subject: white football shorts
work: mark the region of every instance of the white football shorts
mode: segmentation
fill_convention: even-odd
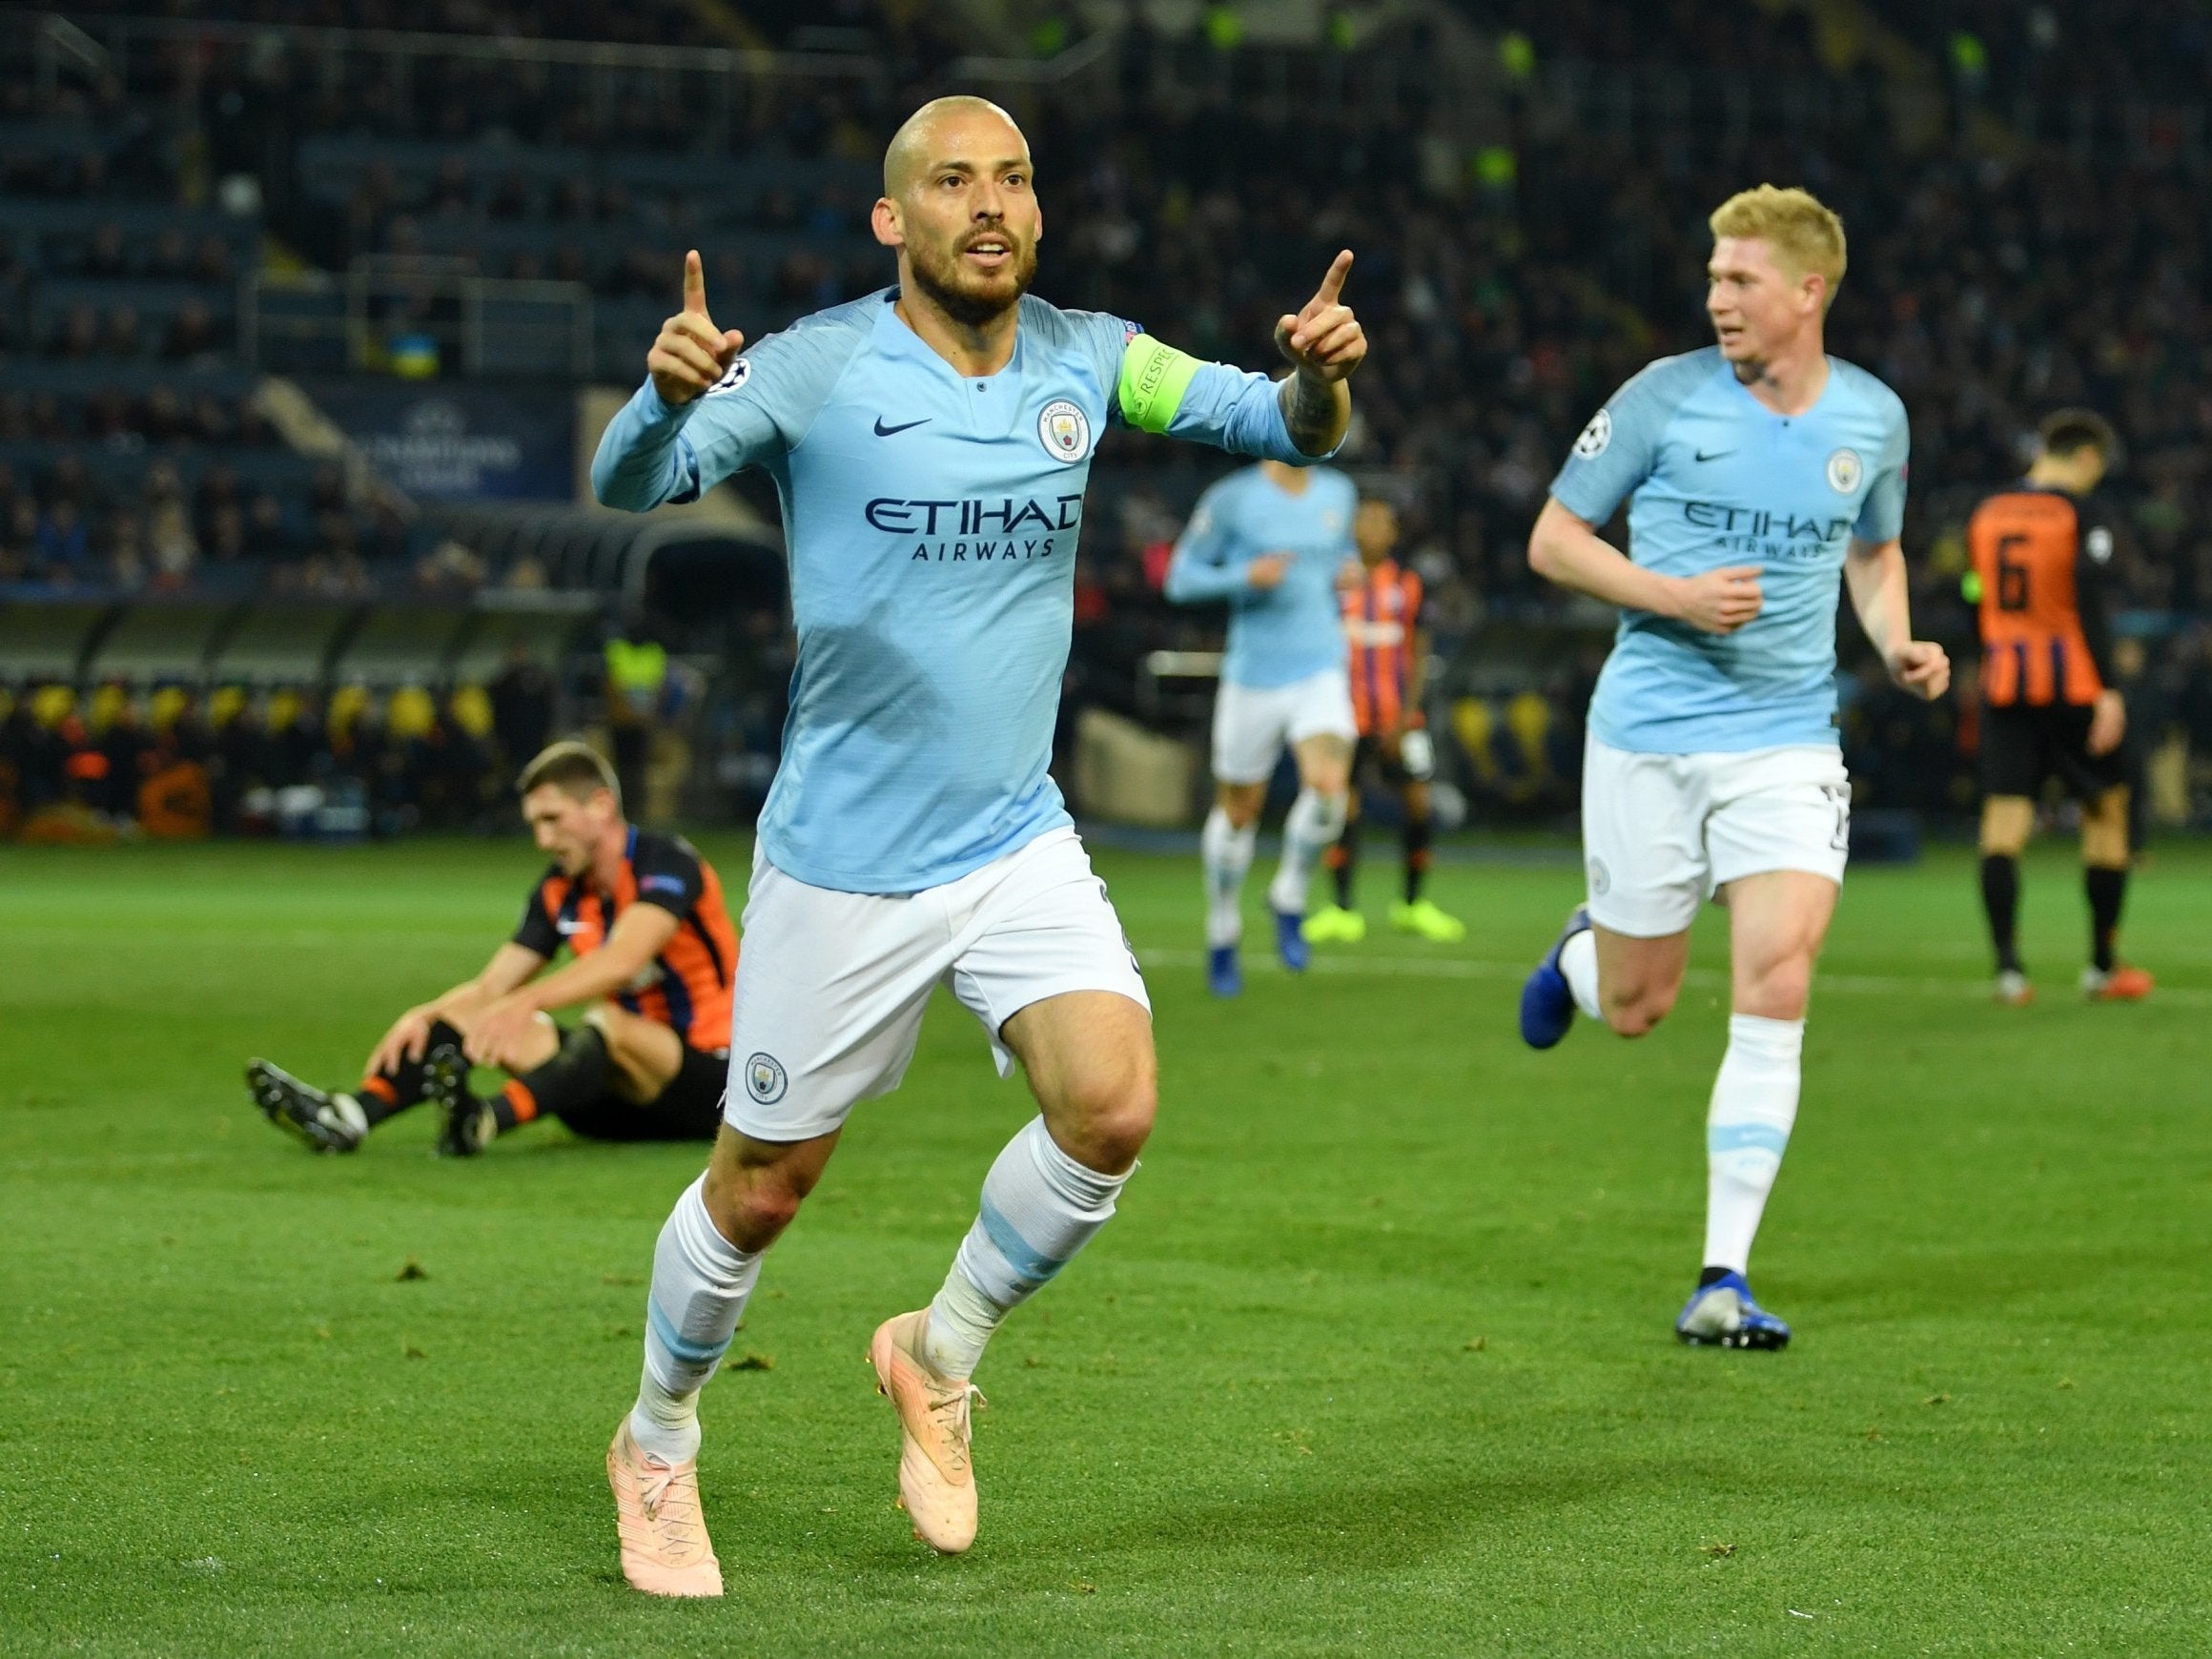
[[[1034,1002],[1074,991],[1113,991],[1150,1010],[1146,988],[1115,910],[1074,829],[1062,827],[952,882],[908,895],[859,894],[812,887],[774,868],[756,849],[736,979],[726,1121],[745,1135],[766,1141],[804,1140],[836,1130],[858,1101],[887,1094],[898,1085],[912,1058],[930,993],[942,983],[985,1025],[1000,1076],[1011,1076],[1015,1061],[998,1036],[1007,1020]]]
[[[1610,932],[1636,937],[1662,937],[1688,930],[1702,903],[1727,881],[1776,870],[1806,870],[1840,884],[1849,855],[1850,789],[1839,749],[1830,745],[1797,745],[1740,752],[1657,754],[1618,750],[1592,736],[1585,751],[1582,827],[1590,916]]]
[[[1212,727],[1212,772],[1218,782],[1235,784],[1262,783],[1271,776],[1285,748],[1316,735],[1335,735],[1355,743],[1358,731],[1346,669],[1332,668],[1282,686],[1260,688],[1223,681],[1219,689]]]

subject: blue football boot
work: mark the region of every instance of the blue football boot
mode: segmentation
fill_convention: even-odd
[[[1560,1042],[1571,1026],[1577,1010],[1571,990],[1558,964],[1565,946],[1575,934],[1591,927],[1587,906],[1578,906],[1570,914],[1556,939],[1524,982],[1519,1007],[1519,1031],[1524,1041],[1532,1048],[1545,1051]]]
[[[1713,1282],[1698,1287],[1685,1304],[1673,1327],[1679,1340],[1685,1343],[1736,1349],[1780,1350],[1791,1342],[1791,1330],[1786,1322],[1758,1306],[1743,1275],[1731,1271]]]
[[[1293,973],[1301,973],[1307,970],[1311,961],[1311,948],[1303,933],[1303,915],[1272,910],[1276,927],[1277,947],[1280,959],[1286,970]]]
[[[1236,945],[1210,947],[1208,957],[1207,980],[1209,990],[1216,997],[1228,998],[1240,995],[1243,986],[1239,950]]]

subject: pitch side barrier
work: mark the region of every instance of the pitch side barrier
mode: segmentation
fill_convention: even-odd
[[[138,684],[294,686],[358,684],[376,688],[488,682],[519,645],[544,661],[555,661],[614,604],[606,595],[585,591],[491,589],[459,600],[411,596],[365,599],[154,597],[92,590],[0,587],[0,683],[57,682],[85,686],[118,680]]]

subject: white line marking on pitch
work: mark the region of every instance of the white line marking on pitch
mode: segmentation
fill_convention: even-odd
[[[1316,952],[1311,971],[1321,973],[1455,979],[1523,979],[1530,964],[1454,957],[1368,956]],[[1952,977],[1917,977],[1820,973],[1815,976],[1815,990],[1872,995],[1946,996],[1987,1001],[1991,990],[1985,980]],[[1139,958],[1145,968],[1203,968],[1207,959],[1205,952],[1187,950],[1139,948]],[[2153,993],[2153,1002],[2191,1008],[2212,1007],[2212,991],[2194,987],[2161,987]],[[1692,968],[1686,975],[1686,983],[1702,988],[1725,989],[1731,981],[1725,971]],[[1271,955],[1256,955],[1245,962],[1247,972],[1282,973],[1280,964]]]

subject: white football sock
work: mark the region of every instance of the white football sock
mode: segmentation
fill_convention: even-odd
[[[1342,830],[1348,807],[1348,794],[1342,792],[1330,796],[1309,788],[1301,789],[1285,819],[1280,864],[1267,893],[1270,905],[1280,913],[1303,915],[1313,869]]]
[[[1735,1013],[1730,1019],[1730,1042],[1711,1095],[1708,1122],[1709,1197],[1704,1265],[1744,1272],[1767,1198],[1774,1183],[1799,1103],[1804,1019],[1781,1020]]]
[[[1603,1014],[1599,992],[1599,975],[1593,930],[1584,929],[1570,937],[1560,952],[1559,968],[1569,988],[1578,1011],[1594,1019],[1602,1019]]]
[[[1210,812],[1201,833],[1201,851],[1207,893],[1206,935],[1209,947],[1234,946],[1240,940],[1242,922],[1240,908],[1241,888],[1254,857],[1258,830],[1256,822],[1239,830],[1233,826],[1225,810],[1218,805]]]
[[[991,1336],[1004,1316],[1048,1281],[1113,1215],[1117,1196],[1128,1177],[1104,1175],[1075,1161],[1055,1145],[1041,1116],[1032,1119],[1003,1149],[985,1178],[978,1218],[961,1245],[948,1278],[932,1304],[924,1337],[924,1358],[942,1377],[970,1378]]]
[[[350,1093],[335,1092],[329,1097],[331,1104],[342,1121],[357,1134],[365,1136],[372,1127],[367,1114],[356,1096]]]
[[[714,1373],[729,1344],[760,1269],[761,1253],[741,1251],[719,1234],[703,1200],[704,1174],[679,1198],[658,1239],[646,1311],[645,1358],[638,1403],[630,1417],[631,1434],[642,1449],[674,1464],[696,1457],[701,1439],[696,1413],[698,1394]]]

